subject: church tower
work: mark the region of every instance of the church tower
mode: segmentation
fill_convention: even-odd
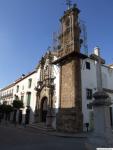
[[[80,37],[80,29],[78,20],[79,10],[76,6],[75,4],[71,7],[70,3],[69,2],[68,8],[64,13],[63,17],[60,19],[62,30],[59,37],[60,43],[60,48],[58,51],[58,59],[53,63],[58,64],[59,64],[60,68],[60,98],[59,111],[57,115],[57,130],[65,132],[81,132],[82,130],[83,123],[82,108],[81,88],[81,76],[80,59],[85,57],[84,55],[80,53],[80,46],[81,42]]]

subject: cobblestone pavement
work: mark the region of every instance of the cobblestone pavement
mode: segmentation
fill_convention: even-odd
[[[57,137],[45,134],[43,134],[39,131],[22,127],[21,128],[16,127],[13,125],[9,125],[5,124],[7,125],[0,125],[0,150],[85,150],[85,148],[84,144],[86,139],[82,138],[71,138]]]

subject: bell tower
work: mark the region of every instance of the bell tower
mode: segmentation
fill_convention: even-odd
[[[80,59],[85,57],[85,55],[81,54],[80,51],[80,46],[81,42],[80,37],[80,29],[78,20],[78,16],[80,12],[78,8],[77,8],[75,4],[71,7],[70,3],[68,3],[68,8],[64,13],[60,20],[61,24],[61,32],[59,37],[60,43],[60,48],[57,52],[58,56],[58,59],[53,63],[58,64],[59,64],[60,68],[60,98],[59,111],[57,115],[57,130],[65,132],[81,132],[82,130],[83,123],[82,108],[81,87],[81,76]]]
[[[80,30],[78,22],[78,15],[80,11],[78,11],[80,10],[76,8],[76,5],[74,5],[73,8],[71,8],[68,10],[64,12],[64,16],[60,19],[61,25],[61,33],[59,37],[60,42],[61,46],[61,50],[58,53],[58,57],[61,57],[70,53],[74,51],[79,52],[80,52],[80,43],[79,38],[80,34]]]

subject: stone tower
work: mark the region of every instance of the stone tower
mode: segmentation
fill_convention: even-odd
[[[80,63],[80,59],[85,57],[84,55],[80,53],[80,42],[81,44],[80,35],[80,29],[78,19],[79,9],[75,6],[77,5],[73,5],[72,7],[65,11],[63,16],[60,20],[62,29],[59,37],[60,43],[60,48],[58,51],[58,59],[53,63],[61,65],[60,66],[60,98],[59,111],[57,117],[57,128],[59,131],[66,132],[80,132],[82,131],[83,121],[82,108],[81,89],[81,74]]]

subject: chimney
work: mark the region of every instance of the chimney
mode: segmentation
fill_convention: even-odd
[[[100,56],[100,49],[97,45],[94,49],[94,54],[98,56]]]
[[[25,74],[22,74],[22,78],[26,77],[25,76]]]

